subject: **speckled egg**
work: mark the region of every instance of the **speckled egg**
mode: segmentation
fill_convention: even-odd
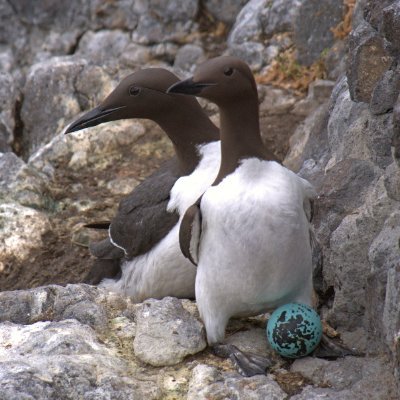
[[[281,356],[291,358],[297,358],[305,356],[312,352],[316,348],[320,341],[322,336],[322,325],[319,316],[314,309],[307,305],[296,303],[290,303],[280,307],[273,312],[268,322],[266,331],[268,340],[274,350],[278,352]]]

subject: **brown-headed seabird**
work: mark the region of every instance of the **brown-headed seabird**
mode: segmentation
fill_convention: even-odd
[[[123,79],[113,92],[97,107],[85,114],[69,126],[65,133],[74,132],[106,122],[122,119],[139,118],[153,120],[164,130],[174,145],[176,156],[162,165],[156,172],[141,183],[126,197],[120,202],[118,212],[109,225],[109,238],[90,246],[91,251],[98,259],[85,282],[95,284],[101,281],[100,286],[130,296],[138,302],[150,297],[157,298],[168,296],[194,298],[195,267],[180,252],[178,238],[180,213],[185,211],[204,191],[213,181],[218,171],[220,160],[219,131],[206,115],[195,98],[165,93],[167,88],[179,80],[174,74],[162,68],[151,68],[137,71]],[[108,223],[103,226],[94,224],[93,227],[108,227]],[[110,279],[116,275],[121,268],[120,276]],[[178,184],[176,179],[184,177]]]
[[[232,316],[251,316],[270,311],[283,304],[297,302],[311,305],[313,288],[312,279],[312,252],[310,242],[309,202],[315,197],[314,186],[277,162],[271,152],[263,146],[260,134],[258,97],[256,84],[249,66],[235,57],[217,57],[202,64],[196,69],[193,77],[175,84],[168,89],[169,93],[189,94],[205,98],[217,104],[220,112],[221,160],[219,172],[214,182],[185,214],[180,229],[180,243],[183,253],[198,265],[195,288],[198,307],[206,328],[208,342],[218,354],[228,356],[234,361],[241,373],[248,376],[265,372],[269,360],[253,355],[246,355],[233,346],[223,345],[226,325]]]

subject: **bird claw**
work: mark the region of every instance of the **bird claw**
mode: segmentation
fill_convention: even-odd
[[[245,353],[240,350],[234,345],[226,345],[220,344],[213,346],[213,351],[216,356],[223,358],[229,358],[235,366],[240,374],[246,377],[250,377],[256,375],[264,375],[268,368],[272,367],[272,362],[268,358],[260,356],[255,354]]]
[[[346,356],[364,356],[364,354],[355,350],[346,347],[340,343],[331,339],[323,333],[320,344],[317,348],[313,353],[313,357],[331,359],[342,358]]]

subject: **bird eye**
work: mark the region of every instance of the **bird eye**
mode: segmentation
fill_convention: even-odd
[[[140,92],[140,88],[133,86],[131,88],[130,86],[129,93],[132,96],[137,96]]]
[[[224,75],[229,76],[231,76],[233,73],[233,68],[229,67],[227,67],[226,69],[225,67],[224,74]]]

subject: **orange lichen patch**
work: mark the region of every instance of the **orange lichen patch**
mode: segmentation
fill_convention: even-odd
[[[322,58],[315,62],[309,67],[300,65],[296,60],[294,47],[292,47],[279,54],[270,64],[265,73],[256,75],[256,82],[262,84],[269,84],[283,88],[293,90],[299,94],[306,92],[310,83],[317,79],[324,79],[326,76],[326,70],[324,62]]]
[[[348,36],[352,29],[352,18],[356,0],[344,0],[344,13],[343,20],[336,26],[332,28],[331,29],[332,32],[335,38],[340,39],[342,40]]]
[[[324,320],[322,320],[323,332],[326,335],[331,338],[338,338],[340,337],[340,333],[338,332],[333,328]]]

